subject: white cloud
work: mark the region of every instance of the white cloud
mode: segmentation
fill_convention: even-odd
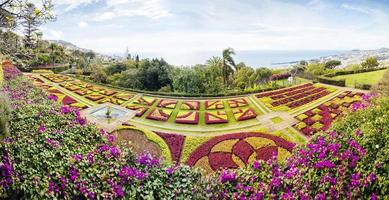
[[[98,0],[57,0],[53,2],[55,3],[53,4],[66,6],[65,11],[70,11],[78,7],[83,5],[87,5],[96,2],[100,1]]]
[[[373,9],[366,7],[354,5],[349,4],[345,3],[343,3],[342,5],[341,3],[341,8],[343,8],[349,10],[358,12],[366,14],[373,14],[375,11]]]
[[[107,6],[102,13],[98,13],[92,16],[92,20],[99,21],[103,21],[121,17],[137,17],[135,16],[145,17],[153,19],[157,19],[169,16],[172,14],[162,5],[161,0],[107,0]]]
[[[59,30],[55,30],[50,28],[45,27],[41,27],[41,29],[44,33],[44,38],[49,39],[53,39],[57,40],[59,39],[63,39],[64,35],[64,33],[63,32]]]
[[[82,21],[78,23],[78,27],[83,28],[85,28],[89,26],[90,25],[86,22]]]

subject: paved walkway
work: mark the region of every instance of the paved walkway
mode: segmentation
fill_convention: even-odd
[[[290,127],[299,122],[293,116],[286,112],[274,112],[272,113],[271,113],[259,116],[257,118],[260,122],[264,128],[266,128],[270,131],[279,131]],[[273,122],[272,119],[277,117],[282,119],[282,121],[278,123]]]

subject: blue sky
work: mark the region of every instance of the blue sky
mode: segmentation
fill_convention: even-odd
[[[46,39],[60,39],[72,42],[78,46],[109,54],[118,53],[123,53],[127,47],[133,52],[147,52],[166,57],[187,53],[203,51],[218,51],[227,47],[233,47],[236,51],[251,50],[296,50],[319,49],[343,50],[354,49],[372,49],[384,47],[389,47],[389,1],[360,0],[354,1],[332,0],[295,0],[188,0],[52,0],[56,4],[55,11],[58,17],[56,21],[43,26],[42,30]]]

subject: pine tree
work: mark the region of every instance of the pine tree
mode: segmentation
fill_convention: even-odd
[[[26,47],[28,48],[32,48],[34,44],[33,34],[37,31],[38,31],[38,27],[44,22],[40,19],[39,15],[39,11],[36,9],[35,5],[30,3],[31,4],[28,4],[22,15],[22,25],[24,29],[24,37],[25,35],[24,42]]]

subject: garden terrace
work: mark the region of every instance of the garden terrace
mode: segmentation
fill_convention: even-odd
[[[278,153],[278,159],[282,160],[290,155],[291,145],[305,143],[307,137],[319,130],[326,130],[335,118],[339,117],[342,112],[351,109],[353,103],[357,103],[362,94],[333,88],[320,84],[308,83],[288,88],[261,93],[227,98],[178,98],[167,96],[156,96],[126,91],[85,82],[62,75],[52,74],[29,74],[35,85],[49,91],[55,91],[75,99],[77,105],[84,105],[91,108],[103,104],[110,103],[135,112],[135,116],[124,123],[118,130],[116,134],[120,134],[124,130],[136,130],[151,142],[149,146],[155,146],[161,148],[161,155],[167,160],[184,163],[202,168],[208,173],[223,168],[234,168],[247,166],[255,160],[268,160],[273,153]],[[345,107],[343,108],[334,108],[335,103]]]

